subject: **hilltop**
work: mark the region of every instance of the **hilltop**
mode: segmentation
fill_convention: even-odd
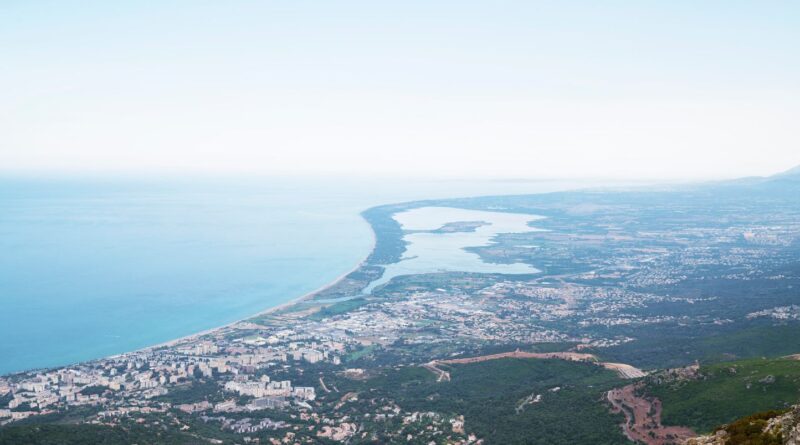
[[[712,434],[689,439],[684,445],[800,445],[800,405],[796,405],[789,409],[777,411],[774,410],[753,414],[720,427]]]
[[[800,178],[800,165],[799,165],[790,169],[778,174],[771,176],[774,178],[785,178],[789,177],[796,178]]]

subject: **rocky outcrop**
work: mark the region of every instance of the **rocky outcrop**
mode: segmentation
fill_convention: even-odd
[[[768,427],[777,433],[778,431],[782,436],[784,441],[784,445],[800,445],[800,405],[796,405],[793,409],[783,415],[770,420]]]
[[[769,412],[752,415],[722,427],[711,435],[695,437],[685,441],[684,445],[729,445],[743,443],[759,443],[789,445],[800,445],[800,405],[796,405],[787,412]],[[751,430],[754,425],[760,427],[755,433]]]
[[[719,430],[715,434],[706,436],[701,436],[693,438],[688,439],[685,443],[685,445],[726,445],[728,437],[729,437],[728,433],[723,430]]]

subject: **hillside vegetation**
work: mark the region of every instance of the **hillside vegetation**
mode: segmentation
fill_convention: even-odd
[[[719,363],[701,367],[697,376],[690,379],[666,379],[656,376],[650,378],[644,390],[647,395],[658,397],[663,403],[663,422],[667,425],[689,426],[699,432],[707,432],[722,424],[726,424],[755,412],[786,409],[800,400],[800,361],[787,359],[752,359],[739,361]]]
[[[608,407],[603,401],[603,394],[608,390],[623,383],[615,373],[592,364],[553,360],[523,359],[501,359],[471,364],[442,367],[450,372],[451,380],[438,382],[430,371],[417,367],[393,369],[365,381],[338,379],[335,384],[342,392],[349,391],[359,393],[359,403],[352,407],[357,410],[376,410],[379,405],[394,402],[406,410],[422,412],[435,412],[451,415],[464,415],[464,430],[485,439],[484,444],[538,444],[545,445],[587,443],[605,445],[626,443],[620,427],[622,417],[610,413]],[[576,422],[565,421],[572,417]]]

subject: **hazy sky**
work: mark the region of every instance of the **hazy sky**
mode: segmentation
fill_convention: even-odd
[[[356,1],[71,1],[1,0],[0,5],[0,170],[89,172],[347,174],[533,178],[560,177],[695,178],[774,173],[800,163],[800,3],[796,1],[679,0],[579,1],[454,1],[450,0]]]

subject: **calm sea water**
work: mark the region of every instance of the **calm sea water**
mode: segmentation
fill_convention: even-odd
[[[225,324],[285,302],[323,286],[352,268],[367,255],[372,245],[372,232],[358,214],[365,208],[382,203],[427,198],[534,192],[566,188],[564,183],[505,183],[324,180],[205,181],[62,180],[52,181],[0,178],[0,374],[32,368],[61,365],[129,351]]]

